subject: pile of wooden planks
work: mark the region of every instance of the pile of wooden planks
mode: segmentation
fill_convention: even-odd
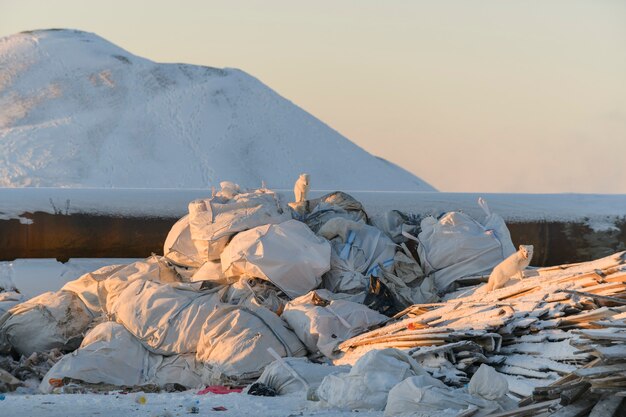
[[[390,347],[404,349],[436,377],[453,386],[464,386],[482,362],[493,366],[507,378],[511,394],[521,399],[519,413],[505,415],[552,415],[570,416],[597,415],[602,409],[602,417],[622,415],[626,393],[626,251],[596,261],[527,271],[524,279],[487,294],[479,287],[465,288],[447,296],[444,303],[411,306],[383,327],[367,332],[343,342],[339,347],[345,355],[336,363],[353,363],[368,350]],[[529,407],[533,412],[524,411]]]

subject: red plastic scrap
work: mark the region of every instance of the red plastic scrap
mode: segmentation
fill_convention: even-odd
[[[222,406],[216,406],[218,407],[213,407],[212,410],[217,411],[227,411],[227,408],[226,408]]]
[[[209,393],[218,394],[241,393],[243,390],[243,388],[233,387],[221,386],[217,385],[215,386],[208,386],[205,388],[197,392],[197,395],[203,395]]]

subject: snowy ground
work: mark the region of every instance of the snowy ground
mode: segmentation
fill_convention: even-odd
[[[0,262],[0,287],[6,287],[5,283],[12,281],[20,292],[28,299],[48,291],[57,291],[67,282],[74,280],[84,274],[95,270],[107,265],[132,263],[137,259],[107,259],[103,258],[93,259],[82,258],[84,259],[71,259],[66,263],[61,263],[53,259],[20,259],[9,262]]]
[[[209,394],[196,396],[195,390],[179,393],[145,394],[141,393],[121,394],[113,392],[107,395],[87,394],[39,395],[9,394],[0,403],[0,415],[4,417],[83,417],[87,416],[114,417],[140,416],[151,417],[193,416],[188,407],[198,401],[199,416],[251,416],[258,417],[317,416],[324,417],[353,415],[353,413],[321,408],[317,402],[306,401],[302,396],[294,395],[275,397],[261,397],[235,393],[224,395]],[[383,416],[383,411],[377,412],[359,412],[358,416]],[[145,397],[145,404],[141,404],[140,397]],[[225,411],[213,410],[223,406]]]

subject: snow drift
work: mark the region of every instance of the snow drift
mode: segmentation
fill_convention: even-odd
[[[434,191],[432,187],[412,174],[365,151],[314,117],[282,97],[253,77],[237,69],[221,69],[182,64],[160,64],[134,55],[93,34],[72,30],[44,30],[14,34],[0,40],[0,187],[56,187],[185,188],[209,187],[226,178],[247,186],[260,186],[262,179],[273,188],[290,188],[301,172],[311,173],[315,189]]]

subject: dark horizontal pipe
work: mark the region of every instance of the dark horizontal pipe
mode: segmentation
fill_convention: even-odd
[[[0,260],[7,261],[19,258],[54,258],[63,261],[73,258],[143,258],[153,253],[162,254],[163,243],[171,227],[179,219],[170,217],[143,217],[100,215],[76,213],[72,214],[53,214],[42,212],[22,213],[21,218],[29,219],[32,223],[27,225],[17,219],[0,220]],[[537,221],[507,222],[514,244],[532,244],[535,248],[532,266],[544,266],[585,261],[605,256],[626,249],[626,221],[622,220],[611,230],[595,231],[583,223],[575,222]]]

